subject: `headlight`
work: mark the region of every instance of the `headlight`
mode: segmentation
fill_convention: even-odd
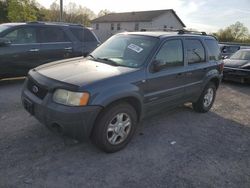
[[[89,98],[89,93],[83,92],[74,92],[62,89],[57,89],[54,94],[53,96],[53,100],[54,102],[70,106],[83,106],[87,105]]]

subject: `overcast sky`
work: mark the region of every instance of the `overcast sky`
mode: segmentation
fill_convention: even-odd
[[[64,0],[65,7],[69,2],[74,2],[90,9],[97,14],[100,10],[105,9],[116,12],[139,11],[149,10],[170,9],[174,9],[178,15],[182,20],[188,28],[193,28],[209,32],[213,32],[232,24],[238,21],[242,22],[250,31],[250,0],[155,0],[151,1],[147,0],[142,1],[138,0],[73,0]],[[48,8],[55,1],[59,4],[60,0],[37,0],[40,4]]]

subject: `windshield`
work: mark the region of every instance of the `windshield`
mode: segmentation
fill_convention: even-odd
[[[129,67],[136,68],[141,66],[145,61],[156,44],[158,40],[157,38],[145,36],[132,35],[128,35],[124,34],[125,35],[117,35],[112,37],[91,53],[90,57],[105,63],[111,64],[112,65]]]
[[[230,57],[230,59],[237,60],[250,60],[250,51],[238,51]]]
[[[9,28],[8,26],[4,25],[0,25],[0,33]]]

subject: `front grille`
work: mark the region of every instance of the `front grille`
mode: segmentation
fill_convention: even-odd
[[[27,84],[27,86],[28,90],[38,97],[38,98],[43,99],[44,99],[44,98],[48,92],[48,90],[43,86],[42,86],[39,84],[35,82],[30,78],[29,77]]]

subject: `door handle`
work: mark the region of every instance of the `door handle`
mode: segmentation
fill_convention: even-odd
[[[70,47],[66,47],[66,48],[63,49],[65,50],[72,50],[74,48]]]
[[[176,77],[178,77],[182,76],[182,73],[178,73],[177,72]]]
[[[38,49],[30,49],[29,52],[38,52],[40,50]]]
[[[187,72],[186,75],[189,76],[193,75],[193,73],[191,72]]]
[[[209,69],[207,68],[203,68],[204,71],[207,71]]]

